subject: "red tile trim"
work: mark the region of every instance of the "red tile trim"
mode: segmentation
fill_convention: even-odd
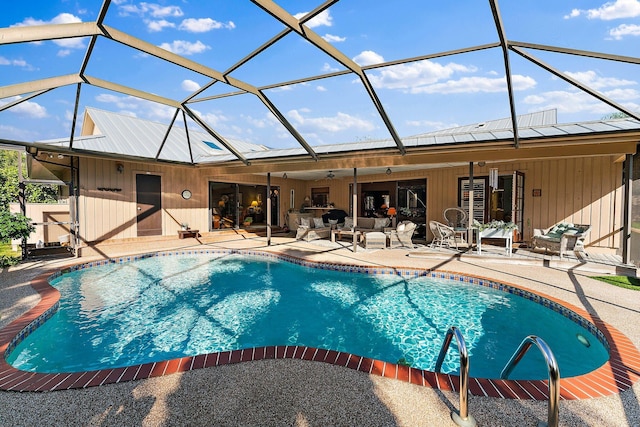
[[[11,341],[32,322],[53,307],[59,301],[59,292],[48,284],[48,278],[55,272],[51,271],[40,275],[31,281],[31,286],[41,295],[41,301],[33,308],[0,331],[0,390],[25,391],[48,391],[90,387],[167,375],[174,373],[234,363],[267,359],[296,359],[328,363],[338,365],[373,375],[382,376],[410,383],[449,391],[459,389],[459,376],[435,373],[338,351],[301,346],[270,346],[213,353],[127,367],[79,373],[47,374],[20,371],[7,364],[4,355]],[[560,398],[567,400],[595,398],[622,392],[640,380],[640,352],[628,338],[615,328],[582,309],[550,296],[536,293],[541,296],[563,306],[590,321],[604,334],[610,346],[610,360],[595,371],[578,377],[560,379]],[[523,381],[469,378],[469,390],[473,395],[503,398],[545,400],[549,397],[547,381]],[[491,280],[476,276],[465,275],[483,280]],[[524,289],[512,284],[507,284],[512,287]]]

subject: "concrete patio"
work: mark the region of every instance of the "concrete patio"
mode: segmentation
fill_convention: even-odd
[[[1,392],[0,417],[11,425],[63,424],[68,425],[273,425],[312,426],[320,425],[379,426],[454,426],[449,413],[458,407],[458,395],[321,363],[292,360],[263,360],[193,371],[140,381],[76,390],[47,393],[23,393]],[[46,270],[93,259],[153,251],[202,248],[255,248],[280,252],[313,260],[387,266],[431,268],[487,277],[558,298],[596,315],[625,334],[638,349],[640,345],[640,299],[635,291],[609,286],[587,277],[592,274],[631,270],[604,257],[565,259],[517,250],[511,258],[488,252],[482,256],[420,247],[413,249],[389,249],[352,252],[351,248],[330,248],[277,235],[273,237],[270,246],[266,246],[266,238],[249,233],[206,235],[198,239],[152,239],[134,244],[105,244],[95,248],[96,254],[78,259],[46,259],[32,260],[2,272],[0,291],[0,328],[5,326],[37,303],[38,298],[29,285],[29,280]],[[640,418],[640,384],[636,382],[633,387],[621,393],[588,400],[564,400],[560,402],[560,426],[638,426]],[[547,403],[543,401],[516,400],[471,396],[468,410],[481,426],[523,425],[533,426],[547,418]]]

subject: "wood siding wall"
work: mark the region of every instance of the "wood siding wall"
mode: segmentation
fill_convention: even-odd
[[[162,177],[162,189],[163,235],[175,235],[182,222],[187,222],[192,228],[207,232],[210,228],[208,185],[209,181],[266,185],[266,177],[248,174],[234,175],[220,175],[215,168],[198,168],[84,158],[80,162],[80,192],[79,209],[81,238],[87,241],[134,238],[137,234],[135,181],[137,174],[156,174]],[[500,175],[510,175],[516,170],[525,173],[524,223],[523,238],[529,241],[535,228],[546,228],[560,221],[591,224],[592,230],[587,245],[608,248],[619,248],[622,211],[622,163],[611,156],[491,163],[483,167],[474,166],[474,177],[488,176],[490,167],[498,167]],[[427,187],[427,220],[443,220],[443,209],[458,205],[458,178],[468,176],[468,167],[453,167],[444,169],[428,169],[358,177],[358,183],[425,179]],[[348,211],[351,196],[348,185],[354,181],[352,176],[342,179],[311,181],[284,179],[279,175],[271,177],[271,185],[280,187],[280,224],[284,226],[289,208],[298,209],[314,187],[330,187],[329,199],[338,208]],[[189,189],[194,194],[190,200],[185,200],[180,196],[183,189]],[[295,206],[290,206],[290,189],[295,191]],[[541,189],[541,197],[532,197],[532,189]],[[123,173],[117,173],[117,163],[125,165]]]

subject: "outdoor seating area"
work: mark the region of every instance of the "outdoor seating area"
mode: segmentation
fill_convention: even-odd
[[[414,248],[415,246],[412,240],[417,228],[417,224],[411,221],[402,221],[395,227],[389,227],[391,222],[389,218],[378,218],[358,217],[356,227],[352,217],[346,217],[343,223],[334,224],[332,221],[325,223],[322,217],[301,218],[295,217],[296,239],[308,242],[328,238],[332,242],[343,240],[353,240],[355,235],[356,243],[367,249],[404,248]]]

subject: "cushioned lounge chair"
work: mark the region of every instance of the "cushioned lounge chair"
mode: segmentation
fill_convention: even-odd
[[[561,222],[547,229],[534,229],[534,236],[532,240],[532,248],[545,248],[545,253],[548,251],[559,252],[561,258],[563,258],[567,250],[580,251],[584,251],[584,242],[590,231],[590,225],[586,225],[567,223]]]

